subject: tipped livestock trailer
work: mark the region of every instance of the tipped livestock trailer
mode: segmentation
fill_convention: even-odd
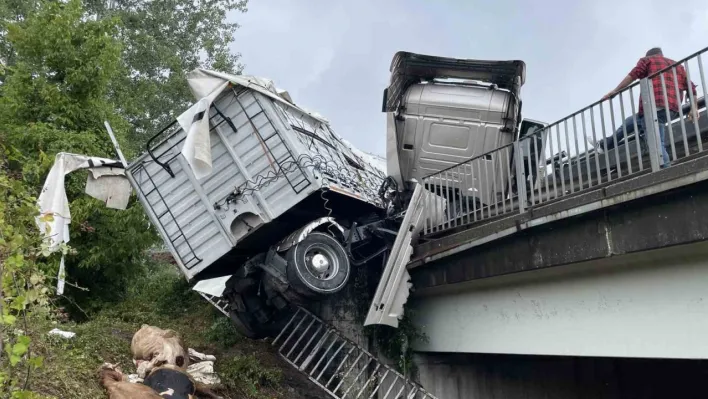
[[[394,237],[386,226],[391,223],[379,191],[386,175],[369,156],[353,148],[333,131],[328,121],[295,105],[287,92],[277,90],[271,81],[254,77],[238,76],[197,69],[189,75],[188,82],[198,101],[175,121],[148,141],[146,152],[127,165],[128,176],[149,216],[188,280],[197,282],[194,288],[209,298],[218,298],[229,307],[222,308],[251,338],[277,332],[280,311],[288,308],[290,303],[301,304],[313,298],[338,292],[349,280],[353,268],[383,254]]]
[[[335,134],[327,120],[294,104],[288,93],[277,89],[270,80],[195,69],[187,78],[197,102],[179,118],[148,141],[146,152],[127,166],[128,175],[150,217],[187,278],[198,283],[193,287],[233,319],[249,337],[267,335],[278,331],[281,311],[342,290],[355,267],[362,267],[378,256],[388,256],[365,323],[397,326],[411,286],[406,268],[413,246],[423,227],[437,225],[444,217],[467,211],[457,202],[444,200],[453,192],[467,203],[489,204],[509,191],[510,181],[494,171],[513,160],[513,151],[501,159],[488,152],[544,127],[544,123],[521,119],[519,91],[524,79],[524,62],[461,60],[399,52],[392,62],[391,83],[384,93],[383,109],[388,115],[387,175],[372,157],[357,150]],[[473,170],[447,172],[457,163],[484,153],[485,178]]]

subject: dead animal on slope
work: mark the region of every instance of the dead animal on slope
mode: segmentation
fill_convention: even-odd
[[[109,399],[165,399],[151,388],[142,384],[131,383],[126,380],[120,369],[110,364],[104,364],[99,372],[99,379],[101,384],[107,391]]]
[[[140,378],[145,378],[153,368],[165,365],[171,365],[183,370],[186,370],[189,364],[189,359],[180,338],[176,331],[161,329],[157,327],[147,325],[143,325],[133,336],[131,344],[131,352]]]
[[[216,399],[221,398],[202,384],[196,382],[185,372],[176,366],[166,365],[153,368],[142,383],[129,383],[118,368],[110,364],[104,364],[99,372],[101,384],[106,388],[110,399],[194,399],[198,397]]]

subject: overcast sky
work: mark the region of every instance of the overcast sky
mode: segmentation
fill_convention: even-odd
[[[449,57],[496,60],[522,59],[527,65],[527,76],[522,91],[524,117],[552,122],[595,101],[617,85],[649,48],[661,45],[667,57],[679,59],[708,46],[708,0],[692,0],[674,3],[667,1],[611,0],[582,1],[508,0],[480,1],[365,0],[353,1],[328,0],[249,0],[248,13],[231,16],[242,26],[236,35],[233,51],[242,53],[245,73],[273,79],[278,87],[288,90],[295,102],[328,118],[337,133],[363,150],[383,155],[385,151],[385,118],[381,110],[382,91],[388,83],[390,62],[395,52],[402,50]]]

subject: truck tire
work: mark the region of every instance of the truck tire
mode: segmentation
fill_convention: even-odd
[[[260,339],[265,337],[253,315],[247,312],[242,312],[231,310],[229,315],[237,331],[242,335],[248,338],[253,339]]]
[[[248,338],[255,339],[260,339],[268,337],[274,337],[278,335],[289,319],[291,315],[292,311],[291,307],[279,310],[269,307],[262,298],[255,294],[243,296],[242,298],[247,310],[244,312],[232,309],[229,313],[231,319],[235,327],[240,333]],[[255,311],[266,311],[269,315],[269,321],[264,323],[260,322],[255,315]]]
[[[330,295],[343,289],[349,278],[351,269],[350,262],[342,245],[334,238],[327,234],[319,232],[312,232],[305,239],[290,249],[286,254],[287,266],[287,277],[289,282],[294,289],[304,295],[311,296]]]

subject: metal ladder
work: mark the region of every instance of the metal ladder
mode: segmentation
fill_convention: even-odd
[[[338,399],[436,399],[438,398],[390,367],[382,363],[374,356],[357,344],[345,338],[334,328],[303,308],[299,308],[272,343],[273,347],[277,345],[279,354],[292,366],[304,374],[331,397]],[[229,318],[229,304],[224,299],[199,292],[201,296]]]
[[[167,226],[172,222],[175,226],[175,230],[168,238],[185,268],[190,269],[200,263],[202,259],[198,257],[194,249],[187,238],[182,228],[179,224],[176,217],[172,212],[169,205],[160,191],[159,187],[153,178],[154,176],[149,173],[145,163],[140,163],[132,172],[136,179],[144,176],[148,179],[136,185],[145,199],[148,205],[154,210],[153,203],[161,203],[165,210],[161,213],[156,215],[157,220],[164,231],[168,234]],[[179,250],[180,240],[183,240],[187,247],[188,251],[186,255]],[[144,190],[143,186],[148,180],[152,188],[148,191]]]
[[[229,306],[228,302],[224,299],[200,292],[198,293],[223,314],[228,317],[230,317],[229,312]]]
[[[342,399],[438,399],[433,395],[426,391],[422,387],[381,362],[377,358],[355,343],[345,338],[334,328],[303,308],[299,308],[273,342],[272,346],[278,346],[278,352],[287,362],[304,374],[333,398]]]
[[[308,187],[311,183],[306,174],[295,158],[291,150],[283,140],[278,130],[255,93],[251,93],[256,104],[258,105],[259,111],[252,115],[249,115],[248,111],[239,98],[240,94],[234,91],[235,101],[239,106],[246,118],[254,133],[263,147],[266,157],[277,166],[277,170],[273,164],[274,172],[277,176],[280,172],[295,193],[298,194]],[[262,113],[268,124],[274,132],[265,138],[254,121]],[[283,157],[279,158],[273,153],[273,149],[280,145],[284,146],[286,153]]]

